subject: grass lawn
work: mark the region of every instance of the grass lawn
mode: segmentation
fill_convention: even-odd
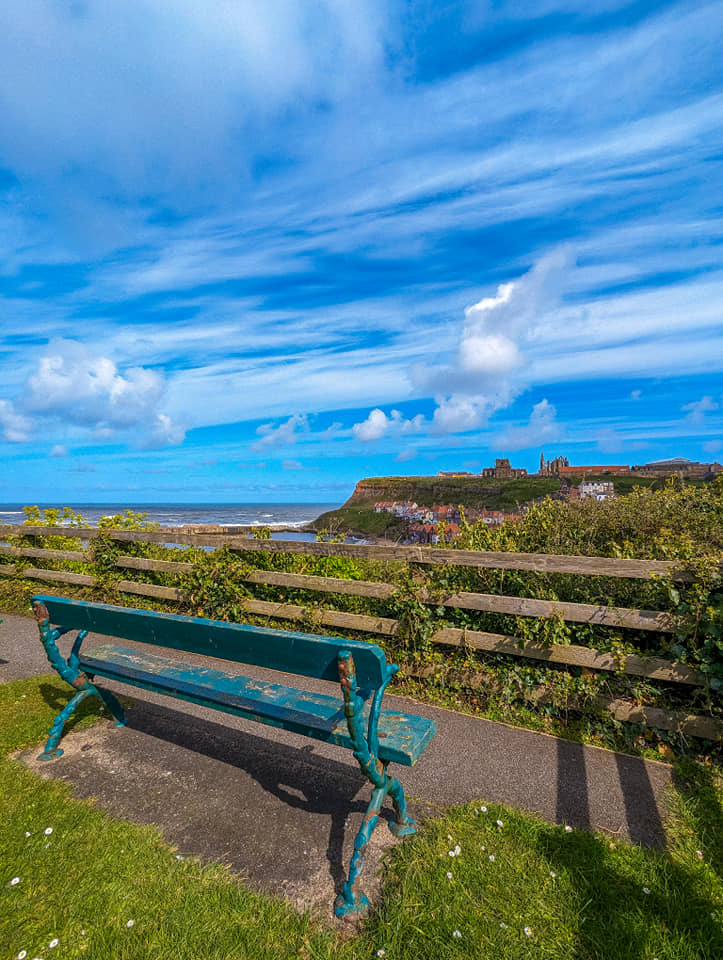
[[[87,803],[71,799],[70,787],[59,781],[43,781],[6,757],[9,751],[42,742],[55,713],[40,692],[51,685],[61,699],[69,699],[70,689],[56,678],[44,677],[0,685],[0,960],[26,954],[27,958],[97,958],[103,960],[238,958],[400,958],[568,958],[718,960],[723,954],[723,781],[718,770],[691,765],[680,771],[680,786],[672,798],[667,853],[655,853],[598,835],[556,827],[533,817],[480,801],[427,822],[418,835],[397,846],[387,866],[383,897],[375,913],[358,929],[346,930],[297,914],[282,901],[256,894],[218,865],[178,859],[156,830],[116,821]],[[86,702],[74,722],[87,725],[97,718],[95,701]]]

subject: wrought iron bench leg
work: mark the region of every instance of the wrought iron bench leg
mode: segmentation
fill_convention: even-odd
[[[79,669],[78,656],[81,644],[88,632],[84,630],[79,632],[75,641],[67,662],[63,658],[57,648],[57,639],[69,630],[63,627],[51,628],[47,608],[41,603],[35,602],[33,606],[35,617],[38,623],[41,640],[50,664],[63,679],[76,689],[76,694],[58,715],[52,725],[44,751],[37,759],[48,760],[62,756],[63,752],[57,745],[65,725],[82,700],[89,695],[95,695],[106,705],[116,719],[118,726],[124,726],[127,722],[121,705],[115,696],[109,691],[96,687],[88,676]]]
[[[389,823],[389,828],[393,835],[400,838],[415,834],[417,829],[416,821],[408,815],[405,795],[402,787],[399,781],[395,778],[387,776],[387,791],[391,797],[393,806],[396,814],[396,820]]]
[[[122,706],[116,697],[109,691],[92,684],[92,692],[94,692],[110,711],[116,720],[116,726],[121,727],[126,725],[127,721]]]
[[[368,910],[370,903],[360,886],[360,878],[364,863],[364,851],[378,820],[378,815],[387,792],[385,787],[373,788],[371,798],[361,826],[355,839],[354,846],[354,852],[351,859],[349,875],[335,904],[335,912],[337,916],[344,916],[348,914],[365,914]]]
[[[363,867],[365,848],[377,823],[382,804],[388,793],[391,797],[397,819],[388,825],[395,836],[402,837],[416,833],[416,823],[408,816],[404,792],[398,780],[387,775],[387,764],[380,761],[376,754],[376,730],[383,688],[373,700],[370,710],[369,733],[365,738],[362,728],[361,717],[363,700],[358,692],[353,658],[349,652],[343,650],[339,656],[339,673],[344,699],[344,709],[350,736],[354,744],[354,755],[362,771],[372,784],[372,794],[364,819],[355,839],[349,874],[335,903],[335,912],[340,918],[349,914],[364,915],[369,909],[369,900],[360,888],[360,878]]]
[[[87,689],[81,689],[76,694],[56,717],[50,730],[49,735],[44,751],[38,756],[38,760],[48,760],[57,758],[63,755],[63,750],[56,746],[62,734],[65,724],[75,711],[80,702],[93,692]]]

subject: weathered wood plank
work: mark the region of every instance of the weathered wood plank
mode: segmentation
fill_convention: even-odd
[[[691,714],[684,711],[669,711],[658,708],[638,705],[620,698],[596,697],[594,703],[597,708],[608,712],[617,720],[642,724],[648,726],[712,740],[719,740],[723,738],[723,721],[717,718]],[[404,674],[413,678],[426,679],[433,675],[435,671],[434,667],[405,664],[402,669]],[[550,695],[544,691],[534,690],[528,691],[520,690],[519,695],[524,699],[535,704],[550,702]],[[486,681],[469,671],[461,679],[462,685],[474,690],[484,690]],[[574,702],[569,704],[571,709],[579,709],[579,704]]]
[[[91,586],[95,585],[96,581],[95,576],[64,571],[57,571],[35,568],[25,568],[22,572],[23,576],[32,579],[47,581],[51,581],[76,585]]]
[[[577,645],[543,644],[520,640],[511,636],[475,631],[468,631],[452,628],[444,628],[433,635],[432,642],[440,644],[523,657],[560,664],[614,672],[619,669],[630,675],[694,685],[704,685],[704,680],[698,672],[685,664],[672,662],[658,658],[645,658],[634,655],[628,655],[617,660],[612,654]]]
[[[691,575],[683,562],[477,551],[443,549],[421,546],[372,545],[270,540],[256,540],[244,537],[207,534],[190,534],[181,529],[171,527],[153,531],[103,530],[118,542],[148,542],[220,547],[227,546],[234,550],[375,559],[432,564],[446,564],[487,568],[527,570],[540,572],[580,574],[638,579],[648,579],[651,575],[670,576],[676,580],[690,580]],[[74,528],[10,525],[0,525],[0,536],[8,537],[22,534],[43,536],[60,535],[91,539],[99,534],[98,528]]]
[[[557,614],[570,621],[663,632],[674,632],[683,622],[681,618],[663,612],[544,600],[462,592],[441,600],[435,597],[428,597],[429,602],[453,608],[468,609],[522,616],[547,617]],[[242,578],[246,582],[311,590],[316,592],[351,595],[379,599],[389,599],[398,589],[392,584],[262,570],[257,570]],[[171,573],[191,572],[193,564],[131,557],[119,557],[116,566]]]
[[[22,536],[61,536],[80,539],[93,539],[97,537],[100,531],[95,527],[53,527],[19,524],[0,524],[0,538],[6,539]]]
[[[396,588],[390,584],[365,581],[348,580],[337,578],[259,570],[253,572],[243,579],[247,582],[268,585],[272,585],[304,589],[318,592],[350,595],[378,599],[387,599],[394,594]]]
[[[520,616],[547,617],[558,615],[567,621],[663,632],[674,632],[683,622],[682,618],[664,612],[611,607],[563,601],[556,601],[462,592],[440,601],[442,605],[455,608],[470,609]]]
[[[120,592],[128,593],[136,595],[152,597],[158,599],[165,599],[178,601],[183,600],[185,595],[183,591],[177,588],[153,584],[122,580],[115,585]]]
[[[690,714],[684,711],[671,711],[648,706],[642,706],[620,699],[606,699],[601,702],[602,707],[612,713],[615,718],[622,721],[642,724],[649,727],[675,731],[682,734],[695,736],[715,741],[723,738],[723,721],[713,717]]]
[[[0,554],[18,557],[22,556],[25,557],[54,560],[87,562],[89,558],[84,551],[58,550],[40,548],[17,548],[4,544],[0,544]]]
[[[175,561],[167,561],[156,559],[126,556],[119,556],[116,561],[116,566],[122,568],[136,569],[150,571],[170,573],[189,573],[193,571],[194,567],[194,563]]]
[[[325,626],[390,636],[397,633],[399,626],[398,621],[390,619],[323,609],[313,612],[313,620]],[[274,618],[295,620],[308,623],[308,612],[303,606],[246,599],[243,603],[244,609],[250,613]]]

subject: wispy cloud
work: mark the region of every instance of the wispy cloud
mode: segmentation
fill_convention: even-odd
[[[184,453],[200,462],[199,437],[209,437],[209,473],[235,489],[226,465],[265,455],[267,482],[282,482],[285,451],[339,459],[329,469],[350,470],[351,454],[380,469],[405,453],[408,432],[420,457],[457,449],[465,459],[506,436],[511,448],[543,430],[580,445],[687,442],[691,456],[720,434],[723,415],[714,377],[723,373],[721,215],[710,199],[723,191],[719,163],[723,99],[716,3],[676,1],[658,6],[540,2],[487,5],[420,5],[413,13],[377,0],[194,5],[186,0],[113,0],[96,6],[29,1],[7,12],[0,35],[0,148],[3,158],[0,215],[0,434],[18,465],[39,425],[47,446],[94,447],[100,471],[109,442],[150,465],[157,447],[178,451],[177,476],[184,477]],[[564,403],[566,394],[596,382],[602,392],[587,409]],[[242,449],[228,450],[220,428],[242,423]],[[18,468],[17,490],[29,477]]]
[[[719,403],[714,400],[712,396],[706,395],[699,400],[687,404],[682,407],[682,410],[687,413],[687,418],[692,424],[699,425],[703,424],[707,413],[718,411],[720,407]]]
[[[251,445],[251,449],[257,452],[269,448],[286,446],[295,443],[299,432],[308,429],[307,415],[295,414],[286,421],[275,427],[271,424],[265,424],[258,427],[256,432],[260,435],[260,439]]]

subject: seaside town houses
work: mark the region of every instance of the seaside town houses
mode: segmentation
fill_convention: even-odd
[[[407,540],[411,543],[436,544],[443,538],[447,540],[451,539],[459,533],[462,514],[459,506],[447,505],[435,505],[431,508],[420,506],[414,501],[379,501],[374,504],[374,512],[391,514],[400,519],[407,521]],[[464,507],[464,518],[469,524],[481,521],[490,526],[498,526],[505,522],[518,519],[521,514],[511,511],[493,510]]]

